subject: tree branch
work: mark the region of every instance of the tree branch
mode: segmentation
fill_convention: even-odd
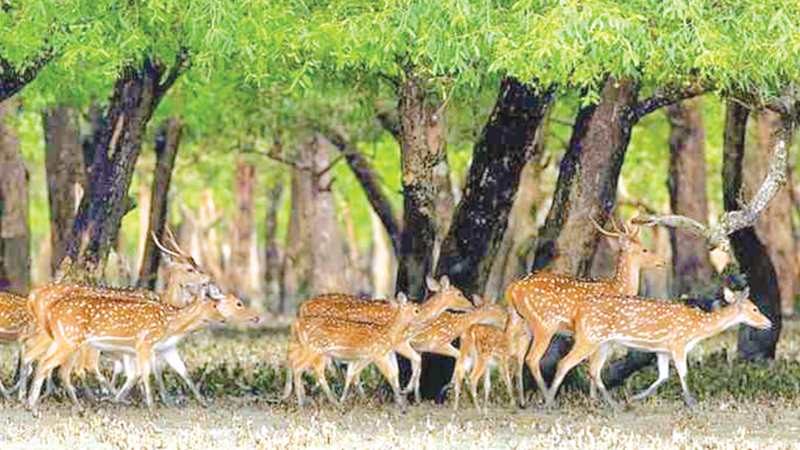
[[[652,96],[640,102],[633,108],[633,112],[637,120],[650,113],[662,107],[670,105],[686,99],[701,95],[709,90],[708,86],[696,81],[692,85],[682,88],[675,86],[667,86],[662,89],[658,89]]]
[[[52,49],[48,49],[43,53],[37,56],[35,60],[23,70],[19,71],[4,57],[0,56],[0,102],[14,95],[25,86],[34,80],[37,75],[39,70],[51,61],[54,57],[55,53]]]
[[[326,129],[321,132],[323,138],[335,145],[344,156],[354,174],[362,186],[372,206],[385,228],[391,240],[396,255],[400,254],[400,233],[401,227],[391,203],[378,182],[379,176],[369,162],[348,140],[342,132]]]
[[[643,216],[636,222],[652,226],[659,225],[675,228],[681,228],[704,238],[709,248],[722,247],[725,251],[730,248],[728,236],[738,230],[753,226],[759,216],[766,208],[777,193],[787,182],[788,153],[789,139],[794,126],[794,122],[791,117],[784,116],[779,130],[773,144],[768,173],[764,181],[749,203],[743,204],[740,210],[725,212],[714,227],[710,228],[693,219],[679,215],[655,216]]]

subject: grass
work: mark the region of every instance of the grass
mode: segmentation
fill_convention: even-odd
[[[0,411],[0,448],[92,448],[125,449],[158,448],[170,449],[243,448],[500,448],[533,449],[559,448],[592,449],[622,448],[695,449],[751,449],[800,448],[800,417],[796,413],[800,404],[800,323],[787,323],[775,362],[748,364],[735,359],[735,332],[726,333],[700,345],[690,356],[689,384],[699,403],[695,409],[684,408],[676,374],[649,400],[618,412],[588,397],[584,383],[574,382],[559,394],[559,407],[550,411],[541,406],[538,393],[530,393],[536,404],[524,410],[508,408],[504,392],[496,386],[488,413],[479,412],[466,397],[459,410],[427,402],[402,411],[391,402],[391,397],[374,374],[365,382],[371,394],[363,400],[354,394],[342,408],[328,404],[316,389],[309,388],[312,406],[297,407],[293,401],[282,403],[278,400],[285,376],[283,361],[287,340],[283,333],[252,334],[218,333],[193,336],[182,350],[189,368],[211,405],[206,409],[187,396],[177,376],[167,371],[166,378],[173,399],[180,398],[180,406],[160,406],[150,413],[136,397],[132,406],[84,400],[85,408],[77,408],[61,395],[47,397],[36,411],[27,411],[14,401],[6,401]],[[621,399],[639,391],[655,379],[654,369],[639,373],[611,394]],[[1,374],[8,381],[13,370],[14,348],[3,348]]]

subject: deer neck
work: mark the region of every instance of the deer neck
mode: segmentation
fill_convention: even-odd
[[[740,323],[737,307],[730,305],[710,313],[699,311],[692,309],[692,312],[699,315],[700,320],[696,327],[698,333],[698,337],[702,339],[712,336]]]
[[[616,265],[616,270],[614,279],[620,288],[622,294],[631,295],[636,295],[638,292],[640,273],[640,266],[638,262],[631,252],[626,249],[622,249],[619,254]]]
[[[167,332],[168,335],[179,335],[191,332],[203,327],[206,320],[214,317],[218,314],[213,302],[203,300],[194,302],[183,308],[174,308],[170,310]]]
[[[185,304],[184,297],[186,293],[186,289],[183,284],[178,281],[175,276],[171,274],[169,277],[168,282],[164,295],[164,301],[168,304],[176,306]]]

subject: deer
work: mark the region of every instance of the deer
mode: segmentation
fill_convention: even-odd
[[[695,401],[688,388],[686,377],[688,371],[687,355],[697,343],[736,325],[742,324],[761,329],[771,328],[771,322],[749,298],[749,289],[736,293],[726,288],[724,296],[727,305],[709,313],[678,302],[671,302],[628,295],[596,295],[578,305],[575,326],[575,344],[571,351],[559,362],[555,377],[548,396],[552,402],[560,384],[568,371],[589,356],[590,361],[589,376],[611,407],[619,407],[605,388],[601,376],[601,371],[609,354],[611,345],[615,343],[630,348],[657,353],[658,376],[654,383],[633,398],[639,401],[652,394],[669,377],[669,361],[673,361],[682,387],[684,403],[689,407],[695,406]]]
[[[72,281],[60,278],[32,290],[28,296],[28,303],[36,324],[36,335],[27,346],[22,361],[23,372],[22,379],[27,380],[34,361],[46,353],[51,344],[48,328],[48,311],[53,304],[63,299],[75,296],[83,296],[130,301],[152,301],[163,302],[177,306],[184,306],[193,298],[202,297],[204,293],[218,300],[222,295],[208,273],[196,263],[194,259],[180,248],[171,229],[166,227],[166,241],[162,244],[153,232],[151,237],[165,259],[169,268],[169,277],[163,293],[156,293],[149,290],[98,286],[84,282]],[[61,378],[74,398],[69,370],[58,371]],[[61,261],[59,272],[68,273],[71,262],[68,257]],[[111,386],[96,366],[90,368],[104,385]],[[80,361],[97,361],[99,356],[91,354],[95,349],[87,349],[88,355],[82,357]],[[19,393],[21,401],[26,395],[23,383]]]
[[[458,409],[461,384],[470,370],[468,381],[473,403],[480,409],[477,396],[477,388],[482,377],[484,379],[485,408],[488,408],[491,385],[489,367],[494,366],[498,367],[506,388],[511,407],[514,407],[514,395],[509,366],[515,362],[521,365],[528,348],[527,333],[524,326],[520,321],[507,323],[505,330],[489,325],[480,324],[472,325],[460,338],[460,344],[459,353],[450,385],[454,387],[454,395],[453,410]]]
[[[224,320],[230,318],[255,322],[261,321],[259,314],[251,311],[235,296],[227,295],[219,300],[201,300],[195,301],[182,308],[155,301],[130,302],[126,300],[101,298],[85,295],[65,298],[52,305],[49,314],[53,345],[37,369],[27,404],[28,408],[35,408],[42,383],[52,370],[68,361],[81,346],[88,345],[96,349],[136,355],[136,373],[132,373],[115,397],[116,401],[141,378],[148,408],[153,409],[150,388],[150,375],[153,352],[171,352],[185,334],[205,325],[209,320]],[[180,373],[184,380],[190,383],[185,373]],[[73,396],[73,401],[78,404],[77,398]]]
[[[345,386],[340,402],[345,399],[350,385],[356,378],[362,369],[374,363],[392,386],[396,403],[405,408],[405,401],[401,394],[399,383],[399,371],[394,349],[403,338],[414,320],[420,320],[420,306],[409,301],[404,295],[398,295],[395,303],[396,312],[389,324],[381,325],[371,323],[350,321],[336,317],[324,316],[307,317],[293,322],[292,333],[296,338],[296,342],[290,346],[289,363],[299,405],[305,404],[301,375],[305,370],[312,369],[316,372],[319,381],[332,403],[338,403],[327,385],[324,370],[329,360],[337,359],[349,362]]]
[[[12,293],[0,292],[0,342],[19,343],[24,346],[26,341],[30,340],[33,336],[34,328],[33,318],[31,313],[28,308],[26,298]],[[0,393],[8,400],[11,392],[18,388],[22,379],[20,376],[16,386],[7,389],[0,380]],[[22,350],[20,350],[20,362],[22,357]]]
[[[389,301],[356,301],[353,296],[338,294],[328,294],[302,303],[300,309],[298,320],[311,316],[329,316],[352,321],[386,325],[393,319],[396,307]],[[473,305],[458,288],[450,284],[449,278],[445,275],[438,281],[428,275],[425,283],[432,295],[422,303],[421,317],[437,317],[446,310],[465,312],[473,310]],[[421,374],[421,356],[413,348],[410,341],[414,336],[425,331],[422,325],[426,321],[420,321],[409,330],[408,338],[398,343],[397,352],[411,361],[412,367],[412,376],[407,387],[403,389],[403,393],[414,391],[416,402],[420,401],[419,388],[413,386],[418,385]],[[284,389],[284,398],[288,397],[287,390]],[[323,368],[328,364],[319,363]],[[289,392],[291,387],[287,385]]]
[[[510,314],[509,321],[513,327],[520,327],[523,321],[527,331],[526,342],[533,342],[525,360],[541,393],[547,391],[540,367],[540,362],[556,333],[573,331],[578,305],[589,296],[599,294],[624,294],[633,295],[638,292],[640,270],[644,268],[660,268],[665,266],[665,260],[647,249],[639,239],[640,228],[635,225],[636,215],[627,224],[623,224],[623,229],[612,232],[605,230],[593,221],[598,231],[609,238],[616,239],[619,247],[615,273],[611,279],[585,280],[550,272],[537,272],[529,274],[508,284],[505,293],[506,304],[512,306],[514,313]],[[520,406],[524,407],[525,401],[524,397],[522,361],[520,359],[516,375]],[[551,399],[545,394],[546,405],[551,406]]]
[[[483,324],[500,328],[504,328],[508,317],[504,309],[498,304],[475,295],[473,300],[477,306],[474,310],[466,313],[458,313],[444,312],[431,322],[428,326],[415,330],[410,341],[410,349],[403,347],[399,349],[398,353],[412,361],[412,374],[407,390],[413,389],[416,399],[420,398],[421,358],[418,353],[426,352],[438,354],[458,359],[460,355],[459,349],[452,345],[452,341],[462,335],[472,326],[478,324]]]

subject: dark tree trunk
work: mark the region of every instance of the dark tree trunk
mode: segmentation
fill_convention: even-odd
[[[773,359],[781,327],[780,292],[775,271],[766,248],[757,237],[753,226],[734,232],[730,237],[733,252],[739,264],[740,270],[746,275],[751,297],[763,313],[769,317],[774,326],[766,330],[758,330],[745,326],[741,327],[738,336],[738,355],[745,360],[764,359]],[[726,114],[723,171],[724,206],[726,211],[740,210],[739,198],[743,182],[742,165],[744,158],[746,127],[749,112],[748,108],[734,101],[729,101]]]
[[[156,285],[160,260],[160,252],[151,238],[153,233],[163,242],[164,229],[167,218],[168,204],[168,196],[172,173],[182,133],[182,127],[179,120],[175,118],[171,118],[157,130],[154,149],[156,156],[156,164],[155,173],[150,193],[150,205],[148,229],[138,283],[139,287],[154,290]]]
[[[700,99],[683,101],[665,109],[672,128],[670,143],[671,156],[669,185],[672,213],[689,217],[703,223],[707,222],[708,214],[705,189],[704,128],[702,120]],[[673,293],[677,296],[705,291],[711,282],[713,272],[703,238],[683,230],[672,228],[670,232],[673,251],[673,274],[674,280]]]
[[[136,161],[141,150],[141,140],[148,122],[160,100],[183,69],[186,53],[181,51],[175,66],[167,75],[163,64],[146,59],[141,67],[125,69],[120,79],[116,82],[109,106],[104,116],[95,127],[92,145],[90,149],[91,157],[86,159],[90,176],[87,180],[85,193],[76,217],[73,238],[67,253],[77,265],[78,272],[97,276],[102,270],[105,259],[116,238],[122,218],[133,206],[128,191]]]
[[[437,116],[437,108],[429,104],[429,88],[423,79],[410,73],[407,80],[399,87],[399,108],[401,120],[402,148],[402,178],[404,202],[403,228],[401,234],[401,251],[398,257],[398,272],[396,284],[396,292],[403,292],[416,301],[421,301],[425,296],[425,276],[431,273],[433,252],[437,228],[436,206],[439,199],[441,186],[434,177],[434,169],[444,157],[444,144],[438,131],[438,123],[442,118]]]
[[[84,169],[83,154],[77,127],[77,115],[75,109],[66,107],[47,108],[43,113],[45,131],[46,167],[48,182],[48,194],[50,210],[51,245],[51,275],[55,275],[59,263],[66,253],[67,247],[72,238],[76,206],[76,184],[84,185]]]
[[[282,200],[284,185],[283,180],[278,180],[276,184],[268,191],[268,195],[264,231],[265,250],[264,277],[264,283],[267,305],[267,309],[284,314],[283,305],[280,301],[281,283],[280,269],[281,265],[281,251],[277,238],[278,214]]]
[[[600,93],[600,103],[595,107],[583,107],[577,115],[569,148],[562,161],[557,187],[552,208],[540,233],[541,238],[534,262],[534,269],[540,269],[553,263],[556,270],[571,275],[588,277],[597,244],[596,234],[591,219],[603,225],[617,205],[617,183],[633,127],[638,119],[635,114],[638,86],[635,80],[609,78]]]
[[[29,234],[27,213],[28,205],[28,174],[19,150],[19,143],[17,119],[18,101],[15,96],[0,102],[0,175],[0,236],[0,291],[12,292],[21,295],[27,295],[30,282],[30,267]]]
[[[445,239],[436,273],[440,275],[448,275],[455,286],[468,293],[483,293],[496,255],[504,235],[522,171],[527,161],[535,157],[534,151],[542,149],[532,144],[553,97],[551,91],[537,92],[535,87],[530,87],[510,78],[503,80],[495,107],[473,151],[473,160],[469,170],[463,197],[456,210],[450,231]]]
[[[448,234],[443,244],[437,271],[437,275],[448,275],[455,286],[467,293],[483,293],[493,263],[505,231],[523,167],[537,148],[533,143],[547,109],[552,101],[552,91],[541,92],[514,79],[507,79],[502,82],[497,101],[479,140],[474,147],[474,156],[468,175],[464,195],[458,207]],[[444,400],[439,395],[442,387],[451,378],[454,362],[451,358],[431,355],[423,359],[422,394],[424,398],[435,398],[439,401]]]

